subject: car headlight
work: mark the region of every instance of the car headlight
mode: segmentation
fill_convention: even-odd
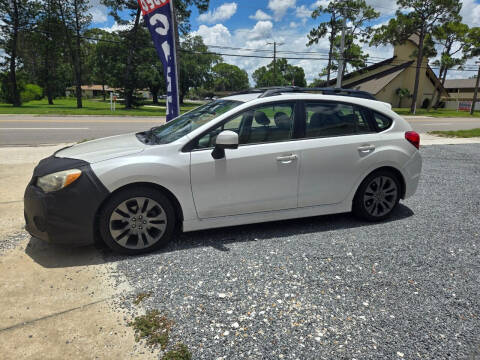
[[[79,178],[82,172],[78,169],[71,169],[50,174],[37,178],[37,186],[41,188],[46,193],[59,190],[66,187],[72,183]]]

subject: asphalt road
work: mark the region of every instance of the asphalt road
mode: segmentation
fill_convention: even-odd
[[[116,263],[117,274],[126,277],[135,291],[152,293],[142,304],[146,309],[158,309],[174,321],[170,343],[183,342],[189,347],[194,359],[477,359],[480,355],[480,235],[478,215],[480,211],[480,144],[425,147],[421,149],[424,162],[423,175],[416,195],[404,201],[389,221],[378,223],[366,223],[344,214],[196,232],[182,235],[164,251],[138,257],[122,257],[107,253],[104,260]],[[136,312],[132,297],[120,303],[128,311]]]
[[[165,117],[122,117],[100,116],[48,116],[26,115],[0,115],[0,145],[28,145],[51,144],[75,142],[84,140],[137,131],[148,129],[153,126],[163,124]],[[416,132],[423,133],[434,130],[449,130],[468,129],[480,127],[480,118],[407,118]]]

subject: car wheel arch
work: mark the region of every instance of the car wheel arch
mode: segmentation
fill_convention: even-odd
[[[154,189],[164,194],[171,202],[175,211],[176,216],[178,221],[177,226],[180,230],[184,218],[183,214],[183,210],[177,198],[171,191],[164,187],[158,184],[149,182],[135,182],[120,187],[111,192],[102,202],[98,208],[95,215],[94,231],[96,243],[102,243],[103,241],[100,235],[99,224],[99,220],[100,214],[103,208],[108,202],[114,194],[129,188],[140,187],[146,187]]]
[[[404,176],[398,169],[392,166],[381,166],[369,172],[364,176],[361,179],[361,180],[356,188],[355,193],[355,197],[360,187],[364,180],[372,174],[378,171],[382,171],[382,170],[391,172],[395,175],[400,184],[401,188],[400,199],[404,199],[406,191],[406,184]]]

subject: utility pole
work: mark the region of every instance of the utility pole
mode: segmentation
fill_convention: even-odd
[[[274,56],[273,60],[274,64],[274,84],[272,85],[276,86],[276,49],[277,45],[280,46],[284,44],[285,43],[277,43],[275,40],[272,44],[272,42],[267,42],[268,45],[274,45]]]
[[[477,75],[476,82],[473,99],[471,109],[470,114],[473,115],[475,110],[475,106],[477,99],[479,85],[480,75],[480,61],[476,61],[476,65],[477,63],[479,66],[478,72]]]
[[[342,82],[344,63],[345,59],[344,58],[345,38],[346,26],[346,17],[343,13],[342,26],[341,40],[340,49],[340,57],[338,61],[338,68],[336,85],[337,89],[342,87]]]

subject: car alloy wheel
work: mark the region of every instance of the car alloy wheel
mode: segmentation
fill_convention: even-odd
[[[381,217],[389,213],[396,205],[398,197],[398,187],[395,181],[391,178],[387,176],[377,176],[369,182],[364,192],[363,199],[365,210],[372,216],[377,217]]]
[[[112,213],[109,220],[109,226],[110,234],[115,241],[121,246],[130,249],[143,249],[151,246],[160,240],[165,232],[167,225],[167,217],[163,208],[159,203],[152,199],[144,197],[134,197],[124,201],[117,206]]]

